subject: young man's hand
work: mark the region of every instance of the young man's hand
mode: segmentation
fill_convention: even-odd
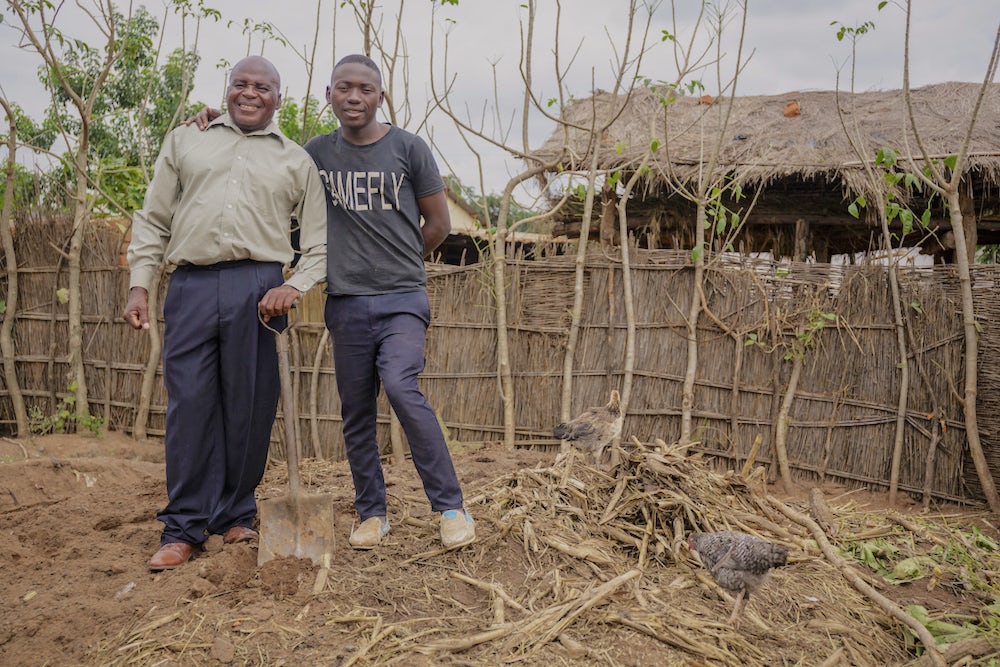
[[[181,122],[182,125],[188,126],[192,124],[196,124],[200,130],[204,131],[212,121],[222,115],[222,111],[205,106],[197,114]]]

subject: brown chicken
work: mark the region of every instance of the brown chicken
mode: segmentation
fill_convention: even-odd
[[[737,625],[737,620],[750,595],[763,584],[772,568],[787,565],[788,549],[783,545],[772,543],[745,533],[724,531],[708,533],[692,533],[688,539],[688,547],[699,555],[700,561],[722,587],[736,594],[736,602],[729,623]]]
[[[621,411],[620,402],[620,393],[612,389],[609,402],[605,406],[589,408],[570,421],[558,424],[553,430],[553,436],[566,441],[575,449],[589,453],[595,462],[599,463],[605,449],[615,438],[621,434],[624,416]]]

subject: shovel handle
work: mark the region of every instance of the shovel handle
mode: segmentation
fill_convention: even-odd
[[[286,444],[286,455],[290,493],[294,496],[299,494],[300,483],[299,472],[299,459],[298,442],[296,434],[296,418],[289,358],[288,333],[286,329],[286,333],[276,333],[275,337],[278,357],[279,376]]]

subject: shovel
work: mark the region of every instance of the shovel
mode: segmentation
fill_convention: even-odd
[[[299,445],[297,436],[296,419],[288,350],[287,334],[276,334],[276,341],[286,442],[289,490],[287,495],[260,501],[259,505],[260,533],[258,552],[258,566],[276,557],[294,557],[311,559],[317,565],[328,566],[334,543],[335,518],[332,495],[305,495],[302,490],[299,473]]]

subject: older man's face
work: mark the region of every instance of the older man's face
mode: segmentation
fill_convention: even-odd
[[[279,82],[272,68],[263,62],[250,60],[238,63],[231,74],[227,97],[227,109],[235,124],[245,133],[261,129],[267,126],[280,104]]]

